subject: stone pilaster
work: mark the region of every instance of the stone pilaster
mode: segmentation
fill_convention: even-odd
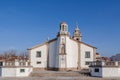
[[[93,48],[93,52],[94,56],[92,57],[94,57],[94,61],[96,61],[96,48]]]
[[[46,44],[47,48],[46,52],[47,50],[47,69],[49,69],[49,43],[47,42]]]
[[[81,61],[81,55],[80,57],[81,53],[81,43],[78,42],[78,70],[80,70],[81,69],[80,64],[81,64],[80,59]]]

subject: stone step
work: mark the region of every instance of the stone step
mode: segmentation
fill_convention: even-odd
[[[77,72],[68,72],[54,71],[34,71],[29,75],[32,77],[52,77],[50,76],[55,77],[61,77],[59,76],[68,77],[74,77],[83,76],[81,73]]]

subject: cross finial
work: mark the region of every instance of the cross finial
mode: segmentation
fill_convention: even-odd
[[[77,21],[76,24],[76,30],[79,30]]]
[[[49,37],[47,37],[47,41],[49,41]]]

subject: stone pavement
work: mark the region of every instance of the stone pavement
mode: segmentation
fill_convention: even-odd
[[[120,80],[120,78],[111,78],[113,79],[109,78],[105,78],[91,77],[92,76],[82,74],[78,71],[33,71],[30,75],[29,77],[16,77],[8,78],[10,77],[6,78],[2,78],[1,76],[0,80]]]
[[[88,77],[27,77],[21,78],[17,78],[13,77],[15,78],[0,78],[0,80],[120,80],[119,78],[113,79],[115,78],[110,79],[112,78],[102,78]]]

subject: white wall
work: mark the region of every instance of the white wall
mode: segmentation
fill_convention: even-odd
[[[120,67],[104,67],[103,66],[102,71],[103,76],[101,77],[120,77]]]
[[[49,46],[49,67],[54,68],[52,67],[56,67],[55,66],[56,57],[55,59],[56,56],[56,51],[57,47],[56,47],[57,45],[57,41],[54,41],[50,43]]]
[[[100,67],[90,67],[91,72],[91,76],[102,77],[120,77],[120,67],[101,67],[103,68]],[[99,72],[94,72],[94,70],[95,68],[99,68]]]
[[[2,72],[2,75],[0,76],[5,77],[15,77],[16,75],[16,68],[1,68]]]
[[[45,44],[37,48],[35,48],[31,50],[30,49],[30,54],[31,64],[33,67],[40,68],[46,68],[47,64],[47,45]],[[37,59],[36,54],[37,51],[41,51],[41,57],[38,57]],[[35,62],[40,61],[41,61],[41,64],[38,64]]]
[[[77,68],[78,66],[78,43],[75,41],[71,39],[67,36],[61,36],[59,39],[59,44],[58,47],[57,45],[58,49],[61,42],[62,38],[64,38],[66,42],[66,67],[69,68]],[[80,48],[81,53],[80,57],[81,56],[80,60],[81,66],[81,68],[88,68],[89,65],[85,65],[86,60],[87,61],[91,62],[94,61],[94,54],[93,50],[94,52],[93,48],[87,45],[83,44],[81,44],[81,50]],[[88,58],[85,58],[85,53],[86,51],[90,51],[90,56],[92,57]],[[56,54],[58,54],[57,52]],[[57,59],[56,61],[58,61]]]
[[[55,50],[56,49],[55,57],[52,58],[55,58],[55,68],[59,68],[59,56],[60,44],[60,37],[58,37],[57,39],[56,46]]]
[[[70,68],[77,68],[78,66],[78,43],[70,39],[68,38],[70,37],[66,37],[66,52],[67,56],[66,54],[67,63],[67,67]]]
[[[2,68],[0,66],[0,76],[2,76]]]
[[[29,76],[29,75],[32,71],[32,67],[15,67],[17,68],[13,67],[2,67],[0,68],[1,72],[1,77],[24,77]],[[20,69],[25,69],[25,72],[22,72],[21,74]]]
[[[66,64],[66,55],[59,55],[59,62],[60,60],[59,64],[59,68],[66,68],[67,67]]]
[[[56,52],[55,50],[55,56],[52,55],[54,60],[55,57],[55,63],[56,63],[55,67],[58,68],[64,68],[64,66],[68,68],[77,68],[78,64],[77,65],[78,59],[78,46],[77,42],[76,42],[72,40],[67,36],[60,36],[60,38],[59,36],[57,40],[55,44],[55,41],[53,46],[57,48],[55,48]],[[64,56],[65,62],[65,63],[61,65],[61,62],[64,62],[60,59],[64,58],[60,55],[61,51],[61,47],[60,49],[62,42],[63,38],[66,44],[65,46],[66,52],[65,50],[66,55]],[[52,46],[52,43],[51,44]]]
[[[31,68],[27,67],[19,67],[21,68],[16,68],[16,76],[20,77],[29,76],[29,75],[32,71],[32,66]],[[25,69],[25,72],[20,72],[20,69]]]
[[[94,61],[94,55],[93,48],[82,43],[81,46],[81,68],[88,68],[89,66],[90,65],[85,65],[85,62],[88,61],[92,61],[90,62]],[[85,58],[85,53],[86,51],[90,51],[90,58]]]

